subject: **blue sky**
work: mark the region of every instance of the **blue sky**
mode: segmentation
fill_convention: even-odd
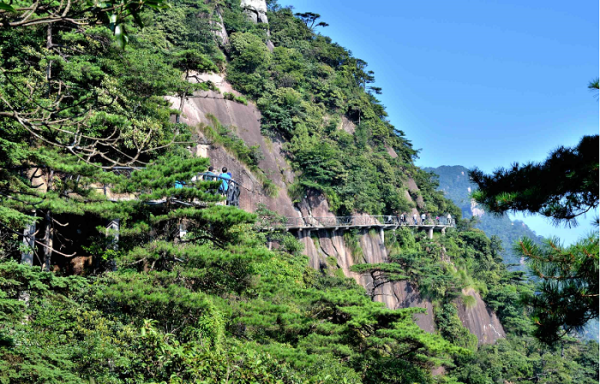
[[[295,12],[318,12],[330,26],[319,30],[367,62],[376,75],[376,85],[383,88],[383,94],[379,97],[387,109],[390,121],[405,134],[421,152],[418,166],[460,165],[479,168],[487,172],[519,162],[542,161],[551,150],[561,145],[572,146],[584,135],[598,133],[598,98],[587,89],[588,82],[599,75],[598,2],[588,0],[573,2],[546,0],[425,1],[383,0],[368,1],[348,0],[278,0],[283,5],[293,5]],[[559,235],[569,243],[585,233],[596,229],[590,223],[594,217],[588,215],[577,229],[555,228],[543,218],[527,217],[523,220],[540,235]]]

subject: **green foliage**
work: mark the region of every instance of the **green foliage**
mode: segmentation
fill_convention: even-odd
[[[594,342],[583,343],[572,340],[560,350],[549,348],[539,344],[534,338],[529,337],[525,338],[510,338],[506,340],[498,340],[496,344],[482,347],[477,354],[457,358],[458,367],[451,373],[461,382],[469,384],[504,382],[537,383],[595,383],[598,379],[597,367],[596,362],[589,364],[594,359],[598,358],[598,344]]]
[[[386,121],[384,109],[364,86],[374,79],[365,62],[352,56],[350,52],[317,34],[289,10],[274,4],[269,16],[270,22],[271,40],[276,46],[271,54],[265,47],[263,33],[246,25],[231,14],[239,7],[228,2],[224,15],[226,28],[231,31],[231,64],[227,68],[227,78],[240,91],[254,98],[262,113],[262,130],[265,135],[284,139],[289,142],[285,149],[289,152],[292,165],[299,175],[295,195],[304,195],[310,190],[316,190],[325,194],[332,208],[343,215],[354,212],[387,213],[407,211],[414,206],[405,198],[404,185],[410,173],[417,171],[411,163],[416,153],[403,135]],[[351,119],[345,125],[359,123],[353,136],[338,128],[343,116]],[[393,159],[389,154],[395,151],[398,157]]]
[[[239,161],[247,165],[253,172],[261,174],[263,173],[258,167],[258,163],[265,158],[258,145],[248,147],[245,142],[236,135],[233,130],[236,127],[226,127],[221,124],[216,117],[210,114],[207,114],[207,118],[211,121],[211,126],[202,124],[198,127],[207,138],[214,143],[219,144],[232,151],[233,153]]]
[[[557,239],[549,240],[541,247],[535,244],[528,239],[524,239],[516,246],[527,260],[532,271],[539,280],[535,290],[541,294],[534,294],[527,297],[527,303],[532,306],[533,310],[532,318],[537,326],[534,333],[541,341],[552,344],[565,335],[575,331],[581,331],[583,326],[590,320],[598,317],[598,271],[599,262],[598,257],[598,235],[594,233],[569,247],[562,247]]]
[[[597,208],[599,203],[598,186],[599,159],[598,154],[598,135],[584,136],[576,147],[570,148],[560,147],[552,152],[544,163],[529,163],[522,167],[516,164],[509,170],[499,169],[492,175],[486,175],[476,169],[469,173],[480,189],[472,194],[474,198],[492,212],[521,211],[541,214],[553,220],[555,224],[564,223],[576,226],[578,217],[591,210]],[[573,247],[565,249],[560,245],[558,239],[549,240],[542,248],[525,237],[514,249],[531,262],[531,270],[541,280],[536,287],[536,293],[528,298],[528,303],[532,306],[537,327],[535,334],[542,342],[554,343],[573,330],[580,331],[589,320],[598,318],[598,239],[595,234],[586,237]]]
[[[346,244],[351,253],[352,258],[355,264],[359,264],[364,262],[363,257],[364,257],[362,249],[359,241],[358,234],[358,230],[352,230],[350,231],[345,231],[343,235],[344,240],[344,244]]]
[[[493,175],[489,176],[476,169],[469,173],[479,188],[473,196],[476,200],[488,208],[490,212],[499,213],[510,211],[522,211],[532,213],[538,213],[553,219],[557,223],[565,222],[576,225],[576,218],[586,212],[597,207],[599,203],[599,186],[598,182],[599,170],[599,157],[598,153],[599,141],[598,135],[584,136],[576,147],[570,148],[561,147],[553,151],[543,163],[530,163],[523,166],[516,164],[510,169],[499,169]]]
[[[222,94],[223,95],[225,99],[233,101],[246,105],[248,103],[246,98],[242,96],[236,96],[235,94],[226,92]]]
[[[436,320],[436,324],[439,328],[441,333],[446,339],[451,340],[457,345],[474,351],[476,350],[478,341],[476,336],[463,326],[458,316],[457,310],[454,304],[446,303],[441,306],[441,308],[435,310]]]

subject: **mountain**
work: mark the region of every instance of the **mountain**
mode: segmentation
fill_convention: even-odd
[[[597,345],[570,340],[564,356],[557,349],[540,344],[531,336],[532,322],[518,298],[532,292],[532,285],[503,264],[498,243],[460,219],[456,227],[380,225],[400,212],[461,215],[461,209],[440,192],[432,175],[413,164],[417,153],[406,136],[390,122],[367,64],[320,32],[327,25],[316,12],[297,13],[273,0],[145,0],[97,2],[0,2],[0,204],[0,383],[428,383],[489,383],[520,382],[534,375],[538,382],[594,382]],[[228,172],[225,183],[206,170]],[[361,29],[369,26],[349,20]]]
[[[511,220],[507,215],[499,216],[493,215],[485,211],[475,202],[470,198],[470,194],[477,186],[469,180],[468,169],[462,166],[441,166],[436,168],[424,168],[425,171],[432,172],[438,176],[439,184],[438,190],[442,191],[446,197],[453,201],[461,210],[464,218],[470,219],[476,216],[477,222],[474,227],[482,230],[489,236],[498,236],[502,241],[503,250],[502,256],[506,264],[516,265],[513,268],[520,270],[526,269],[520,256],[513,251],[514,244],[522,237],[528,237],[541,244],[543,237],[538,235],[523,222],[519,220]]]

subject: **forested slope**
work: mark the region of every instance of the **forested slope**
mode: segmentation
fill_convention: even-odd
[[[417,154],[406,137],[388,122],[366,63],[315,30],[320,21],[312,14],[295,15],[275,2],[204,0],[145,1],[132,3],[116,1],[95,4],[39,2],[32,9],[26,1],[0,2],[0,235],[0,383],[188,383],[192,382],[337,383],[379,383],[598,382],[598,346],[568,339],[559,347],[547,347],[530,338],[530,321],[518,298],[532,292],[520,273],[507,271],[500,257],[500,245],[461,219],[460,209],[438,192],[435,180],[412,163]],[[370,233],[343,234],[347,265],[337,255],[307,254],[311,243],[317,253],[330,249],[321,236],[299,240],[273,225],[283,204],[299,211],[318,208],[310,199],[315,198],[325,213],[351,215],[425,211],[433,215],[450,213],[459,220],[456,229],[430,239],[423,233],[406,229],[387,233],[378,261],[367,258]],[[247,210],[217,204],[219,182],[203,181],[178,189],[213,162],[237,164],[233,174],[258,194],[258,202],[249,196]],[[483,347],[460,319],[459,312],[482,304],[481,297],[498,315],[508,337]],[[376,301],[380,293],[372,286],[378,282],[417,289],[435,323],[427,333],[414,322],[425,310],[413,308],[390,309]],[[254,116],[264,136],[258,136],[208,113],[206,105],[193,100],[211,97],[230,110],[224,116]],[[220,74],[235,90],[227,91],[206,73]],[[119,218],[119,235],[105,225]],[[192,106],[204,112],[192,125]],[[446,374],[433,376],[432,372],[442,365]],[[269,211],[257,202],[272,203]]]

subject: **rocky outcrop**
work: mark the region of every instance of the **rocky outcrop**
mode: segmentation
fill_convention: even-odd
[[[503,327],[495,313],[489,309],[479,294],[472,288],[467,288],[462,291],[463,295],[470,296],[475,299],[475,304],[471,306],[466,305],[460,301],[456,301],[458,312],[458,316],[463,324],[469,331],[477,336],[478,340],[478,345],[495,343],[498,339],[507,337]]]
[[[414,315],[416,323],[424,330],[428,332],[435,332],[435,325],[432,302],[421,297],[417,288],[406,281],[388,282],[378,286],[373,292],[373,278],[368,274],[358,274],[351,271],[351,266],[357,263],[383,263],[388,262],[387,251],[378,234],[363,230],[359,235],[359,242],[362,253],[358,261],[345,242],[341,231],[323,230],[316,230],[302,239],[305,245],[305,251],[309,258],[311,267],[318,269],[323,269],[329,266],[327,261],[329,257],[334,257],[337,262],[337,267],[343,271],[345,276],[353,278],[360,285],[364,287],[368,292],[372,292],[375,301],[384,303],[387,308],[394,309],[416,307],[425,308],[427,313]]]
[[[241,7],[249,18],[255,23],[261,23],[268,24],[267,7],[266,0],[241,0]],[[269,39],[265,42],[267,46],[272,53],[274,47],[273,43]],[[266,31],[269,38],[270,32],[268,27]]]
[[[342,116],[341,121],[338,127],[339,130],[342,130],[350,134],[354,134],[356,127],[354,123],[349,120],[346,116]]]
[[[417,207],[412,209],[409,215],[411,218],[413,214],[420,216],[418,209],[424,208],[425,206],[424,200],[420,194],[420,191],[414,179],[410,178],[403,184],[408,190],[405,195],[408,201],[414,201]],[[415,202],[410,194],[417,195]]]
[[[225,28],[220,8],[217,8],[214,10],[214,14],[217,20],[212,22],[215,26],[214,34],[216,37],[219,44],[222,48],[226,48],[229,42],[229,37],[227,32]]]
[[[397,158],[398,156],[395,150],[390,146],[386,144],[385,147],[388,154],[393,158]]]
[[[422,329],[428,332],[435,332],[435,326],[432,303],[422,298],[417,288],[405,281],[384,283],[373,290],[373,278],[368,274],[358,274],[351,271],[352,264],[361,263],[377,264],[389,262],[387,250],[379,234],[372,231],[364,230],[359,233],[358,243],[362,252],[360,256],[355,255],[344,240],[343,231],[313,229],[310,233],[304,230],[300,238],[305,247],[305,253],[309,258],[310,267],[321,270],[331,267],[327,260],[332,257],[338,262],[336,266],[342,270],[345,276],[350,277],[372,294],[374,300],[384,303],[387,308],[394,309],[414,307],[426,308],[426,314],[415,314],[415,321]],[[324,195],[315,191],[310,191],[297,206],[303,217],[334,217]],[[361,217],[365,223],[366,217]],[[354,216],[362,216],[358,214]]]
[[[254,23],[263,23],[268,24],[267,11],[267,7],[266,0],[241,0],[241,7],[247,15],[251,18]]]

